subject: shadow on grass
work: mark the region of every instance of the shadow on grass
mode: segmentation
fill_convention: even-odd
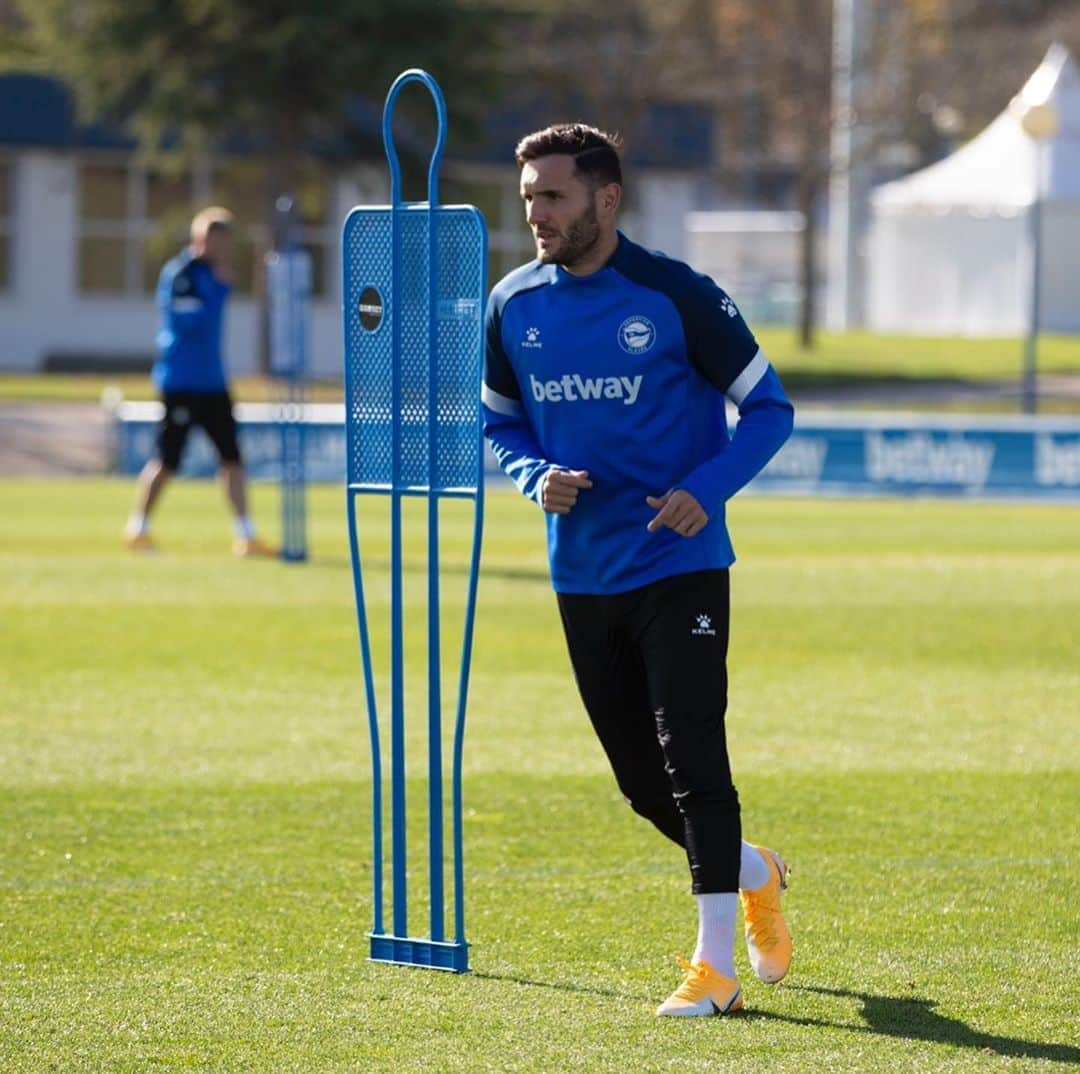
[[[813,1018],[802,1018],[764,1011],[751,1011],[741,1017],[786,1022],[800,1025],[850,1029],[856,1032],[865,1032],[907,1040],[916,1040],[971,1048],[1013,1058],[1041,1059],[1075,1064],[1080,1063],[1080,1047],[1067,1044],[1036,1042],[977,1031],[960,1020],[941,1015],[935,1011],[936,1001],[916,996],[894,997],[807,985],[789,985],[786,990],[859,1000],[865,1026]]]
[[[513,975],[473,971],[470,975],[477,979],[495,981],[564,992],[589,995],[633,1001],[654,1002],[655,997],[645,993],[634,993],[581,984],[534,980]]]
[[[1040,1059],[1075,1064],[1080,1063],[1080,1047],[1067,1044],[1035,1042],[978,1031],[959,1020],[935,1012],[936,1001],[919,997],[893,997],[807,985],[787,985],[786,990],[860,1000],[864,1025],[808,1017],[804,1018],[767,1011],[753,1010],[738,1013],[739,1020],[784,1022],[795,1025],[837,1028],[889,1037],[970,1048],[1011,1058]],[[563,992],[650,1003],[656,999],[652,995],[577,984],[535,980],[508,974],[473,972],[475,978]]]

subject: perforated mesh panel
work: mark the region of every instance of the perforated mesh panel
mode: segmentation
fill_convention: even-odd
[[[399,294],[393,294],[392,209],[363,207],[350,213],[344,233],[345,378],[349,484],[369,486],[476,488],[481,480],[479,391],[482,365],[482,320],[485,284],[486,244],[483,216],[473,207],[438,207],[432,212],[418,205],[401,208]],[[436,371],[435,458],[429,450],[430,421],[429,370],[434,361]],[[429,288],[429,221],[437,227],[437,286],[433,295]],[[382,297],[382,317],[372,329],[374,303],[366,300],[366,316],[360,310],[362,296],[372,296],[371,287]],[[436,316],[436,345],[433,354],[429,339],[429,316]],[[394,363],[399,371],[398,398],[393,398]],[[400,341],[395,353],[394,316],[399,317]],[[400,416],[395,436],[394,414]],[[395,480],[394,457],[399,464]]]

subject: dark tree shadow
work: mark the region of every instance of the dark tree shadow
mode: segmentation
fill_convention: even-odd
[[[992,1052],[1004,1057],[1040,1059],[1080,1065],[1080,1047],[1069,1044],[1030,1041],[978,1031],[957,1019],[947,1017],[934,1011],[937,1001],[916,996],[896,997],[809,985],[787,985],[786,989],[840,998],[856,999],[861,1003],[860,1013],[865,1022],[863,1026],[794,1017],[763,1011],[750,1011],[747,1017],[781,1021],[804,1025],[826,1025],[906,1040],[919,1040]]]
[[[916,1040],[976,1049],[1012,1058],[1040,1059],[1080,1065],[1080,1045],[1030,1041],[977,1031],[962,1021],[936,1013],[936,1000],[916,996],[894,997],[808,985],[786,985],[784,990],[859,1000],[863,1024],[789,1015],[757,1009],[739,1012],[738,1020],[783,1022],[793,1025],[843,1029],[906,1040]],[[578,984],[535,980],[508,974],[473,972],[475,978],[572,993],[592,995],[635,1002],[653,1003],[655,996]]]

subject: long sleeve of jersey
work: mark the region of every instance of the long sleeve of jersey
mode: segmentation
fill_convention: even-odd
[[[793,428],[794,410],[776,373],[729,296],[708,277],[695,275],[690,285],[683,288],[677,296],[682,313],[689,360],[705,380],[738,407],[739,419],[732,437],[718,437],[713,451],[683,479],[680,486],[693,495],[710,515],[751,481],[788,439]]]
[[[543,478],[553,464],[546,459],[533,431],[524,414],[519,383],[503,347],[501,339],[501,312],[495,303],[490,303],[487,313],[484,371],[482,391],[482,406],[484,433],[501,468],[524,495],[540,504]]]
[[[739,419],[731,440],[719,453],[697,467],[683,482],[682,487],[693,495],[709,513],[733,496],[759,473],[790,436],[793,428],[794,410],[775,371],[758,351],[758,358],[763,369],[757,382],[738,404]]]

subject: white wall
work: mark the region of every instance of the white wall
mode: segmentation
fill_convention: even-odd
[[[686,238],[685,218],[695,207],[696,182],[694,177],[678,173],[651,172],[646,173],[639,172],[629,178],[636,188],[636,202],[633,212],[627,213],[621,223],[628,236],[643,246],[660,251],[673,258],[686,261],[688,257]]]
[[[0,369],[30,371],[41,368],[49,354],[98,354],[106,356],[152,356],[157,319],[152,295],[116,296],[79,294],[77,283],[78,229],[76,160],[72,154],[27,151],[13,158],[13,235],[10,261],[11,288],[0,294]],[[327,296],[313,304],[311,350],[313,371],[320,376],[337,376],[342,366],[340,310],[341,280],[340,251],[334,246],[329,267]],[[257,326],[255,304],[250,298],[232,298],[226,316],[225,354],[228,367],[232,373],[252,372],[256,366]],[[385,189],[377,169],[359,171],[336,184],[333,194],[333,219],[341,221],[354,203],[385,199]]]

